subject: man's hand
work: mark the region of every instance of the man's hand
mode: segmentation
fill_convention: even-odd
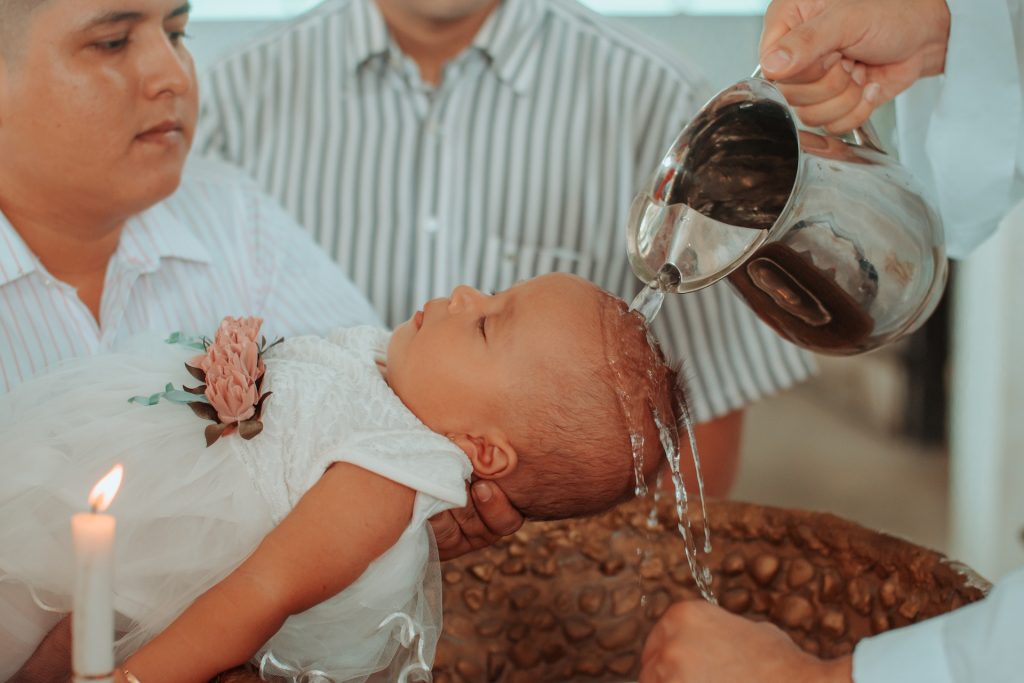
[[[852,683],[851,660],[849,656],[834,661],[823,661],[802,651],[779,629],[772,624],[752,622],[702,601],[679,602],[669,609],[654,627],[644,647],[639,683],[707,683],[731,681],[756,681],[760,683]]]
[[[760,49],[760,61],[766,77],[777,81],[783,93],[806,125],[821,125],[833,132],[845,132],[863,124],[877,107],[893,98],[919,78],[943,73],[950,25],[950,12],[944,0],[774,0],[766,11]]]
[[[67,614],[47,635],[30,658],[10,681],[18,683],[66,683],[71,677],[71,617]]]
[[[492,482],[480,480],[473,483],[470,489],[470,500],[466,507],[441,513],[430,519],[441,560],[448,560],[491,545],[500,538],[514,533],[522,526],[524,519],[517,509],[510,502],[500,487]]]

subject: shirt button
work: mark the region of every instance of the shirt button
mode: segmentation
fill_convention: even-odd
[[[439,226],[438,219],[435,217],[428,217],[424,222],[423,229],[425,233],[433,234],[438,232]]]

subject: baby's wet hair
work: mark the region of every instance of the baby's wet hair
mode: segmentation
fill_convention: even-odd
[[[689,414],[685,381],[679,365],[669,363],[642,316],[628,310],[624,301],[599,290],[600,296],[595,306],[602,334],[601,357],[587,358],[581,353],[581,362],[570,367],[545,367],[546,378],[526,378],[517,393],[530,392],[529,400],[514,401],[521,407],[517,419],[529,437],[526,443],[516,445],[521,466],[529,469],[531,486],[528,494],[512,502],[530,519],[557,519],[598,514],[633,496],[638,484],[634,468],[634,449],[643,462],[642,478],[652,487],[654,474],[665,456],[658,422],[663,424],[672,448],[679,449],[679,421]],[[543,395],[538,395],[537,386],[545,387]]]

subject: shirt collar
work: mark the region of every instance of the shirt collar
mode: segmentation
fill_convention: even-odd
[[[546,14],[543,0],[503,0],[486,21],[474,39],[472,45],[488,56],[496,75],[520,94],[524,94],[532,83],[537,71],[541,49],[540,37]]]
[[[471,45],[487,56],[496,75],[522,95],[527,91],[537,71],[541,45],[538,39],[546,14],[543,0],[503,0],[479,30]],[[399,50],[391,38],[383,18],[373,0],[351,0],[340,9],[340,19],[343,23],[346,75],[351,76],[374,57],[385,56],[392,50]]]
[[[162,202],[129,219],[125,226],[118,247],[118,254],[130,263],[139,266],[147,272],[155,271],[159,266],[159,261],[164,258],[173,258],[207,264],[212,262],[209,251],[189,227],[181,222],[175,214]]]
[[[41,268],[39,261],[2,212],[0,212],[0,286],[10,283]]]
[[[170,210],[160,203],[127,221],[119,241],[115,257],[119,257],[149,273],[157,269],[161,258],[176,258],[207,264],[211,263],[210,253],[194,233],[177,218]],[[38,270],[44,270],[38,258],[30,249],[5,216],[0,211],[0,287]]]
[[[391,42],[386,25],[373,0],[350,0],[341,9],[340,14],[344,35],[344,55],[347,76],[353,74],[373,57],[387,54]]]

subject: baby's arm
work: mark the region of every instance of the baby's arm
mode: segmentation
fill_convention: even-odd
[[[322,478],[305,494],[290,514],[266,537],[252,555],[221,582],[202,595],[164,631],[126,661],[125,667],[143,681],[182,682],[208,681],[222,671],[246,662],[281,626],[288,616],[305,610],[337,594],[357,579],[371,562],[396,543],[411,519],[415,491],[351,464],[339,463],[329,468]]]

